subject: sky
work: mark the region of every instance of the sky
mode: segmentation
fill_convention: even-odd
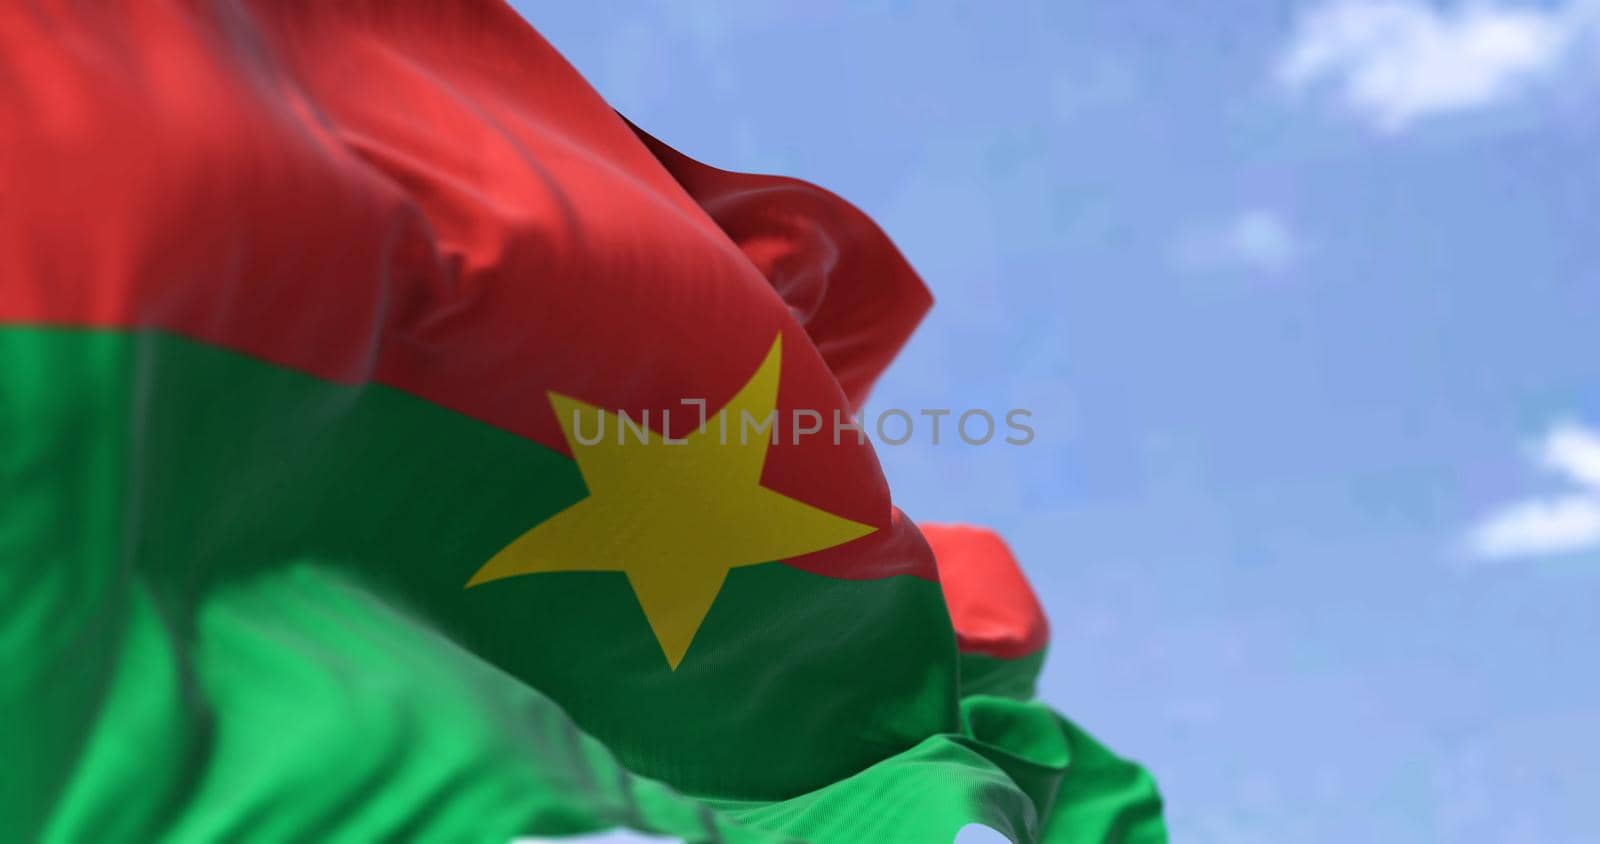
[[[874,216],[920,272],[939,301],[867,408],[1030,409],[1037,437],[1026,446],[911,443],[878,449],[897,502],[913,519],[983,523],[1007,536],[1047,606],[1054,632],[1041,694],[1113,748],[1149,766],[1163,788],[1175,840],[1190,842],[1560,842],[1594,840],[1593,799],[1600,787],[1600,358],[1600,1],[1433,3],[1417,0],[1018,2],[955,5],[919,0],[790,3],[605,0],[516,4],[622,114],[678,149],[717,167],[797,176],[834,190]]]

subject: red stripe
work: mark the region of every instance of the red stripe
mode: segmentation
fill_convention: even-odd
[[[925,285],[886,236],[863,212],[831,193],[800,180],[723,171],[695,161],[634,127],[642,140],[683,187],[755,264],[800,320],[856,410],[862,407],[874,382],[890,364],[933,303]]]
[[[0,105],[0,321],[165,329],[340,382],[378,381],[562,451],[566,448],[545,397],[551,389],[634,415],[703,397],[714,407],[734,392],[781,331],[787,339],[779,407],[848,412],[927,306],[926,294],[880,231],[837,198],[781,180],[725,175],[745,193],[770,183],[790,199],[722,207],[714,221],[657,160],[675,154],[646,147],[564,60],[506,6],[494,3],[264,1],[251,4],[78,4],[0,13],[0,75],[9,81]],[[872,448],[814,438],[772,448],[762,482],[779,491],[884,530],[861,541],[790,563],[832,577],[935,576],[914,529],[894,511]],[[829,237],[846,245],[847,260],[801,283]],[[703,191],[704,173],[674,158],[678,173]],[[816,299],[802,327],[790,311],[796,299]],[[775,207],[798,216],[783,227],[766,225]],[[673,424],[681,434],[692,422],[685,412]],[[880,295],[887,303],[854,313]]]
[[[1047,620],[1027,580],[1005,542],[991,530],[971,526],[924,524],[920,527],[934,553],[945,598],[961,651],[981,653],[1004,659],[1013,659],[1033,654],[1046,645],[1049,633]]]

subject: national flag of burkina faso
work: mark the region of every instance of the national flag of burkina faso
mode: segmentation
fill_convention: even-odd
[[[895,508],[872,447],[844,426],[932,301],[918,278],[875,225],[841,199],[801,181],[723,172],[688,159],[628,124],[510,8],[493,2],[142,2],[13,4],[0,13],[0,775],[0,839],[8,841],[496,841],[624,828],[686,841],[946,842],[974,822],[1021,842],[1162,841],[1160,801],[1149,777],[1031,698],[1046,623],[1004,544],[983,529],[915,525]],[[772,436],[721,437],[720,424],[775,419]]]

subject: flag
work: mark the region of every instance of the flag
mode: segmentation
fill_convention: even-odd
[[[7,711],[0,833],[12,841],[501,840],[625,828],[692,841],[941,841],[978,822],[1020,841],[1160,840],[1159,799],[1146,775],[1026,696],[1043,649],[1042,624],[993,638],[988,620],[1038,609],[1001,545],[920,529],[894,507],[874,452],[852,417],[932,299],[879,228],[840,198],[800,181],[722,172],[687,159],[624,121],[509,7],[496,2],[263,2],[39,5],[0,13],[0,510],[0,699]],[[976,610],[990,594],[1013,610]]]

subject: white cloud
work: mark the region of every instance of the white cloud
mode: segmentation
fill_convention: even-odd
[[[1220,226],[1190,233],[1180,239],[1176,250],[1179,261],[1192,267],[1207,268],[1238,266],[1274,273],[1288,269],[1302,253],[1302,245],[1294,230],[1280,214],[1266,209],[1250,209],[1239,214]]]
[[[1477,555],[1486,558],[1501,558],[1562,553],[1600,547],[1600,496],[1575,494],[1560,497],[1535,499],[1514,504],[1492,516],[1473,530],[1469,543]]]
[[[1234,255],[1242,261],[1256,267],[1275,271],[1284,269],[1293,261],[1298,251],[1297,240],[1286,222],[1274,213],[1262,211],[1250,211],[1239,216],[1228,230],[1224,242]]]
[[[1539,455],[1540,463],[1547,468],[1567,476],[1574,482],[1600,491],[1600,433],[1569,421],[1556,425],[1542,442]]]
[[[1295,92],[1324,84],[1335,89],[1343,105],[1367,119],[1380,130],[1396,132],[1422,117],[1486,107],[1511,99],[1563,66],[1576,45],[1589,39],[1600,22],[1600,4],[1592,0],[1570,0],[1554,6],[1511,5],[1503,2],[1467,2],[1440,8],[1422,0],[1327,0],[1301,16],[1294,37],[1278,61],[1278,82]]]
[[[1514,503],[1492,514],[1469,531],[1466,543],[1473,554],[1487,560],[1574,552],[1600,548],[1600,433],[1573,422],[1555,425],[1535,448],[1535,459],[1540,467],[1561,475],[1584,488],[1554,496],[1538,497]]]

